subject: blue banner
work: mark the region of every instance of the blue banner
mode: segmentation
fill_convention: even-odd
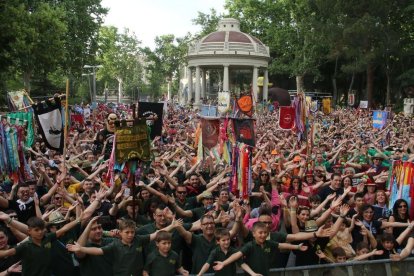
[[[373,111],[373,128],[381,129],[385,126],[387,119],[387,112],[385,111]]]

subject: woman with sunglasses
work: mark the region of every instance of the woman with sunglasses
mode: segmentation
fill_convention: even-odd
[[[252,194],[250,200],[250,204],[252,209],[259,207],[262,201],[262,192],[260,191],[260,187],[263,186],[265,191],[270,194],[271,194],[272,187],[270,181],[270,176],[268,172],[264,170],[261,170],[259,174],[259,179],[258,179],[254,182],[254,186],[252,190]]]
[[[374,206],[366,204],[362,207],[361,214],[359,217],[359,219],[365,228],[370,232],[371,232],[374,237],[376,237],[381,234],[384,228],[392,227],[396,227],[401,228],[409,226],[409,222],[385,221],[374,220]],[[353,246],[356,246],[360,242],[365,239],[361,233],[361,229],[357,224],[352,232],[353,240]],[[403,228],[401,232],[405,231]],[[397,235],[393,237],[398,237]]]
[[[406,200],[402,199],[399,199],[395,201],[395,202],[392,209],[392,214],[389,219],[390,222],[397,222],[408,223],[411,221],[409,215],[408,204]],[[398,237],[404,230],[405,229],[397,228],[393,228],[392,230],[394,237]]]

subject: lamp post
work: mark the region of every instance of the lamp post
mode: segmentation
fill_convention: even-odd
[[[96,102],[96,68],[101,68],[104,66],[100,65],[84,65],[83,68],[86,69],[92,69],[93,83],[93,88],[92,99],[92,103],[95,102]]]

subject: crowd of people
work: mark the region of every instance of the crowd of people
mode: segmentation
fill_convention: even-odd
[[[139,163],[142,174],[132,184],[128,166],[111,164],[109,158],[111,153],[115,123],[123,115],[115,107],[90,110],[84,124],[78,124],[70,130],[67,146],[66,156],[47,148],[38,135],[32,148],[25,148],[34,180],[26,183],[13,182],[4,174],[0,180],[0,275],[70,276],[79,275],[86,276],[95,275],[108,276],[197,274],[235,275],[239,268],[249,275],[268,275],[269,269],[332,263],[356,262],[363,260],[390,259],[397,261],[410,256],[414,246],[413,222],[410,217],[409,202],[399,198],[391,207],[388,202],[390,167],[394,162],[414,160],[414,141],[413,120],[398,114],[391,117],[383,130],[372,128],[372,115],[366,109],[339,109],[328,115],[316,113],[313,120],[321,125],[316,141],[299,140],[296,131],[278,129],[278,110],[266,111],[255,114],[255,128],[256,144],[252,151],[251,174],[253,181],[248,197],[242,198],[228,187],[232,178],[232,166],[219,156],[205,153],[203,158],[197,158],[196,132],[200,118],[194,110],[171,105],[164,116],[162,134],[151,141],[151,161]]]

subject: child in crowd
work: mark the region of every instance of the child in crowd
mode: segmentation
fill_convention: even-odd
[[[67,246],[68,250],[72,252],[78,252],[93,255],[109,255],[113,261],[113,271],[114,275],[123,275],[128,276],[132,275],[137,276],[141,276],[143,272],[144,263],[143,248],[152,240],[156,237],[156,232],[150,235],[141,236],[136,234],[136,225],[134,221],[130,220],[120,220],[119,225],[119,232],[120,240],[116,239],[110,244],[101,248],[93,247],[86,247],[80,246],[77,242],[73,245],[69,244]]]
[[[27,221],[29,238],[28,240],[19,244],[15,247],[4,251],[0,251],[0,258],[16,255],[17,257],[22,259],[22,276],[51,276],[52,243],[58,238],[64,235],[68,231],[77,225],[81,221],[81,217],[65,225],[54,233],[45,234],[46,223],[41,219],[36,217],[32,217]]]
[[[215,230],[215,238],[218,245],[210,254],[206,262],[198,274],[200,276],[207,272],[211,265],[219,261],[225,261],[228,257],[237,252],[237,250],[230,246],[230,233],[228,229],[220,228]],[[220,271],[216,271],[215,275],[229,276],[236,275],[236,263],[232,263],[225,267]]]
[[[153,251],[147,258],[143,274],[143,276],[172,276],[176,275],[176,272],[186,276],[190,274],[181,266],[179,255],[171,249],[172,239],[172,234],[166,231],[159,231],[156,235],[155,239],[156,243],[157,251]]]
[[[297,250],[306,251],[308,246],[303,246],[302,244],[296,245],[285,243],[279,243],[267,240],[268,234],[268,227],[263,222],[256,222],[253,226],[253,234],[254,240],[247,243],[238,251],[222,262],[219,260],[213,268],[217,271],[222,270],[226,266],[230,264],[244,256],[245,263],[241,266],[249,275],[256,275],[260,274],[264,276],[269,275],[269,270],[271,265],[270,262],[272,255],[277,254],[277,249]]]

